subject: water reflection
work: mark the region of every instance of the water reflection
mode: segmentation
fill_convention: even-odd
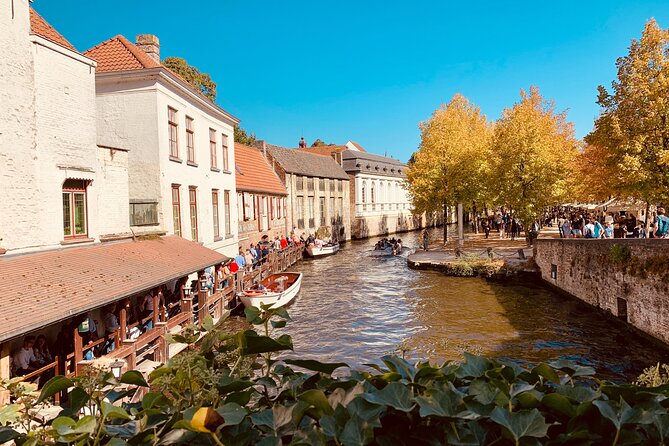
[[[522,363],[535,363],[557,359],[570,359],[596,367],[602,376],[611,379],[634,379],[643,368],[660,360],[669,362],[669,353],[641,338],[621,323],[606,317],[582,303],[558,295],[536,284],[498,284],[479,279],[451,278],[435,272],[409,270],[404,258],[374,258],[368,256],[375,240],[348,242],[336,256],[302,262],[295,267],[305,274],[300,295],[289,310],[293,319],[284,331],[292,335],[296,354],[324,361],[343,361],[357,368],[368,362],[378,362],[379,356],[407,347],[415,359],[429,359],[435,361],[460,358],[463,349]],[[417,246],[419,233],[400,234],[406,246]]]

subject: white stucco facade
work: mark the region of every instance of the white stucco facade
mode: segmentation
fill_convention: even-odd
[[[207,247],[231,256],[237,253],[238,231],[237,196],[234,175],[234,125],[239,121],[188,88],[173,74],[162,68],[121,72],[99,73],[97,77],[97,109],[98,145],[127,148],[129,159],[129,201],[131,209],[155,208],[157,218],[153,221],[131,226],[133,233],[165,232],[203,243]],[[168,109],[172,109],[176,124],[177,156],[171,154],[170,128]],[[191,120],[194,160],[189,160],[187,143],[186,118]],[[216,167],[211,164],[210,131],[216,136]],[[214,213],[214,196],[212,192],[218,192],[218,235],[215,234]],[[175,220],[173,188],[178,188],[179,218]],[[195,195],[196,218],[191,218],[191,189]],[[225,170],[223,144],[227,140],[228,162]],[[230,216],[226,220],[226,196]],[[174,224],[178,221],[180,229]]]
[[[14,4],[13,18],[9,7],[0,10],[0,131],[0,162],[3,167],[0,176],[0,205],[4,211],[0,213],[0,252],[6,251],[6,255],[60,247],[72,244],[94,244],[109,235],[129,232],[128,221],[114,217],[127,212],[127,173],[127,153],[120,151],[112,157],[110,150],[96,146],[95,89],[95,62],[73,50],[31,33],[28,0],[16,0]],[[64,227],[63,185],[68,180],[78,181],[83,187],[85,221],[76,237],[67,237]],[[118,185],[112,195],[104,180],[111,176]]]

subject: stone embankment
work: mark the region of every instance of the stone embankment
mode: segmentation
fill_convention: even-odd
[[[602,240],[580,239],[540,239],[535,243],[534,258],[543,280],[561,291],[624,320],[643,332],[665,343],[669,343],[669,239],[610,239]]]
[[[462,247],[454,240],[445,244],[440,239],[431,244],[428,251],[418,251],[408,257],[408,266],[415,269],[427,269],[440,271],[448,275],[466,277],[479,276],[489,278],[500,278],[527,274],[536,275],[538,272],[531,257],[533,249],[528,247],[524,239],[513,240],[504,238],[500,239],[498,233],[491,233],[487,240],[483,234],[468,234]]]

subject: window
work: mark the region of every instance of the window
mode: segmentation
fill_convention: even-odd
[[[343,181],[341,180],[337,180],[337,190],[340,192],[344,191],[343,190]]]
[[[198,240],[198,233],[197,210],[197,189],[194,187],[189,187],[189,204],[190,214],[191,234],[191,238],[194,242]]]
[[[170,157],[177,159],[179,158],[178,141],[178,122],[177,111],[169,106],[168,108],[168,115],[169,137]]]
[[[274,220],[275,212],[275,197],[270,197],[269,200],[270,211],[269,216],[270,214],[270,220]]]
[[[363,205],[363,209],[365,208],[366,202],[366,182],[364,181],[362,182],[361,193],[361,201]]]
[[[381,182],[379,188],[379,193],[380,209],[383,210],[384,208],[384,186],[383,182]]]
[[[304,187],[303,177],[297,177],[296,180],[296,188],[298,191],[302,191]]]
[[[223,159],[223,170],[227,171],[231,170],[229,168],[229,162],[228,141],[228,136],[224,134],[221,135],[222,139]]]
[[[312,178],[307,178],[307,190],[309,191],[313,191],[314,189],[314,179]]]
[[[187,162],[193,164],[195,163],[195,159],[194,136],[194,125],[193,118],[186,116],[186,120],[187,152]]]
[[[158,225],[157,202],[130,202],[130,226],[141,226]]]
[[[330,192],[334,192],[335,190],[335,184],[336,180],[332,179],[328,180],[329,184],[329,188]]]
[[[325,226],[326,224],[326,215],[325,202],[325,198],[320,196],[319,200],[319,204],[320,210],[319,208],[320,214],[320,226]]]
[[[248,221],[256,218],[256,214],[255,197],[254,195],[246,192],[244,192],[241,197],[242,203],[242,207],[243,211],[242,212],[243,220]]]
[[[218,190],[212,190],[212,198],[213,220],[214,238],[220,238],[219,217],[219,195]]]
[[[210,146],[210,154],[211,168],[215,170],[216,168],[217,170],[217,158],[216,135],[216,131],[210,128],[209,130]]]
[[[226,237],[232,237],[231,224],[230,201],[230,191],[225,189],[224,194],[224,213],[225,231]]]
[[[320,191],[324,191],[325,189],[325,180],[322,178],[320,178],[319,181],[319,189]]]
[[[371,204],[372,210],[375,210],[375,185],[372,181],[370,188],[370,194]]]
[[[282,217],[282,202],[283,198],[279,197],[276,198],[277,208],[277,219],[281,219]]]
[[[335,216],[335,199],[334,197],[330,197],[329,202],[329,207],[328,212],[331,218]]]
[[[313,196],[309,196],[308,199],[308,203],[307,201],[308,206],[309,228],[313,228],[315,225],[315,200]]]
[[[87,236],[87,204],[86,189],[87,185],[86,181],[69,179],[64,182],[62,191],[63,209],[63,220],[64,238],[84,237]]]
[[[344,198],[340,197],[338,199],[337,211],[337,215],[338,217],[342,217],[343,215],[343,199]]]
[[[304,197],[302,196],[297,196],[296,199],[296,207],[297,221],[297,225],[298,229],[304,229],[304,211],[303,207]]]
[[[173,228],[174,234],[178,236],[182,236],[181,232],[180,209],[180,189],[178,185],[172,185],[172,200],[173,222]]]

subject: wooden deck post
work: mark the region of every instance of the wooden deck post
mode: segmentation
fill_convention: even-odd
[[[81,336],[78,330],[78,325],[75,325],[73,330],[74,348],[74,362],[75,376],[76,374],[78,365],[83,359],[83,341]]]
[[[119,318],[120,342],[124,341],[127,337],[127,307],[129,303],[128,299],[121,302],[121,307],[119,313]],[[121,344],[116,344],[119,345]]]

